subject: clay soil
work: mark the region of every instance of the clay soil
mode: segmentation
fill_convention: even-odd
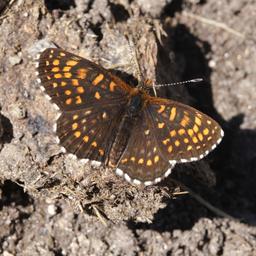
[[[256,2],[252,0],[104,0],[0,0],[0,212],[0,254],[5,256],[18,255],[230,255],[256,255],[256,50]],[[159,83],[168,83],[203,77],[202,83],[171,86],[158,89],[158,95],[194,106],[217,120],[225,131],[225,136],[220,146],[205,158],[195,163],[177,165],[170,176],[156,186],[143,187],[131,185],[115,175],[112,169],[93,166],[91,162],[84,164],[61,152],[52,129],[57,112],[41,91],[36,80],[35,58],[44,48],[56,46],[89,59],[111,70],[132,86],[136,84],[136,70],[131,52],[125,34],[133,38],[143,79],[150,79]]]

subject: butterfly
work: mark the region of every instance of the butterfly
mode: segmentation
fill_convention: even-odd
[[[54,129],[57,135],[59,144],[68,152],[85,162],[89,160],[114,168],[117,175],[122,176],[130,183],[137,184],[151,185],[159,182],[163,178],[168,176],[175,165],[181,163],[196,161],[203,158],[219,144],[224,134],[219,124],[210,117],[187,105],[167,99],[151,96],[148,91],[140,87],[132,87],[106,69],[86,59],[57,48],[47,48],[40,54],[37,68],[40,87],[58,110],[59,114]]]

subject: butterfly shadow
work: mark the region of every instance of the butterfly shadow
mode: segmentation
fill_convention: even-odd
[[[225,121],[218,113],[214,107],[210,81],[211,69],[208,65],[208,61],[205,56],[211,51],[211,47],[208,42],[204,42],[192,35],[184,25],[178,25],[177,27],[167,30],[168,36],[164,41],[161,47],[159,43],[158,62],[156,69],[157,79],[159,83],[168,83],[177,81],[177,77],[181,81],[200,77],[204,79],[203,83],[199,85],[191,85],[164,87],[164,91],[161,96],[188,104],[209,115],[221,125],[225,132],[224,139],[217,149],[204,159],[197,163],[193,164],[183,164],[179,165],[174,169],[173,173],[158,186],[168,186],[173,178],[184,184],[188,187],[196,194],[203,198],[205,201],[233,217],[252,225],[256,223],[255,213],[256,205],[256,192],[254,182],[256,178],[256,132],[251,130],[243,130],[239,128],[243,121],[243,115],[241,114],[229,121]],[[204,217],[211,218],[219,217],[215,211],[211,211],[202,204],[197,201],[193,196],[187,194],[174,198],[169,198],[165,199],[166,207],[157,211],[151,224],[130,222],[129,220],[128,225],[132,230],[141,229],[148,229],[163,232],[177,229],[186,230],[190,230],[199,219]],[[195,170],[200,172],[200,166],[202,163],[213,173],[216,178],[216,186],[210,186],[199,180],[194,176]]]

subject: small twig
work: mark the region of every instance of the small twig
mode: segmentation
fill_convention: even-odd
[[[229,27],[225,24],[224,23],[209,19],[195,14],[189,13],[185,11],[183,11],[182,14],[187,17],[192,18],[203,23],[211,25],[222,29],[240,38],[244,39],[246,38],[245,35]]]
[[[178,191],[180,192],[176,192],[172,193],[172,196],[178,196],[188,194],[190,193],[187,191]]]
[[[92,207],[96,215],[100,221],[101,221],[103,225],[107,227],[107,224],[105,220],[104,219],[103,215],[99,212],[98,208],[94,205],[92,205]]]

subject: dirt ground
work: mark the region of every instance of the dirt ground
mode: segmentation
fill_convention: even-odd
[[[0,2],[0,212],[0,254],[5,256],[18,255],[237,255],[256,255],[256,89],[256,18],[256,2],[252,0],[107,0],[7,0]],[[115,175],[112,170],[81,163],[62,152],[56,143],[52,128],[56,112],[39,88],[36,78],[35,57],[45,47],[57,46],[98,63],[116,72],[128,83],[135,84],[135,70],[125,34],[133,36],[139,56],[139,63],[144,77],[161,83],[167,83],[203,77],[204,83],[170,86],[159,90],[158,94],[193,106],[217,120],[225,130],[225,136],[220,146],[206,158],[193,164],[182,164],[176,167],[171,175],[157,186],[139,187],[131,185]]]

